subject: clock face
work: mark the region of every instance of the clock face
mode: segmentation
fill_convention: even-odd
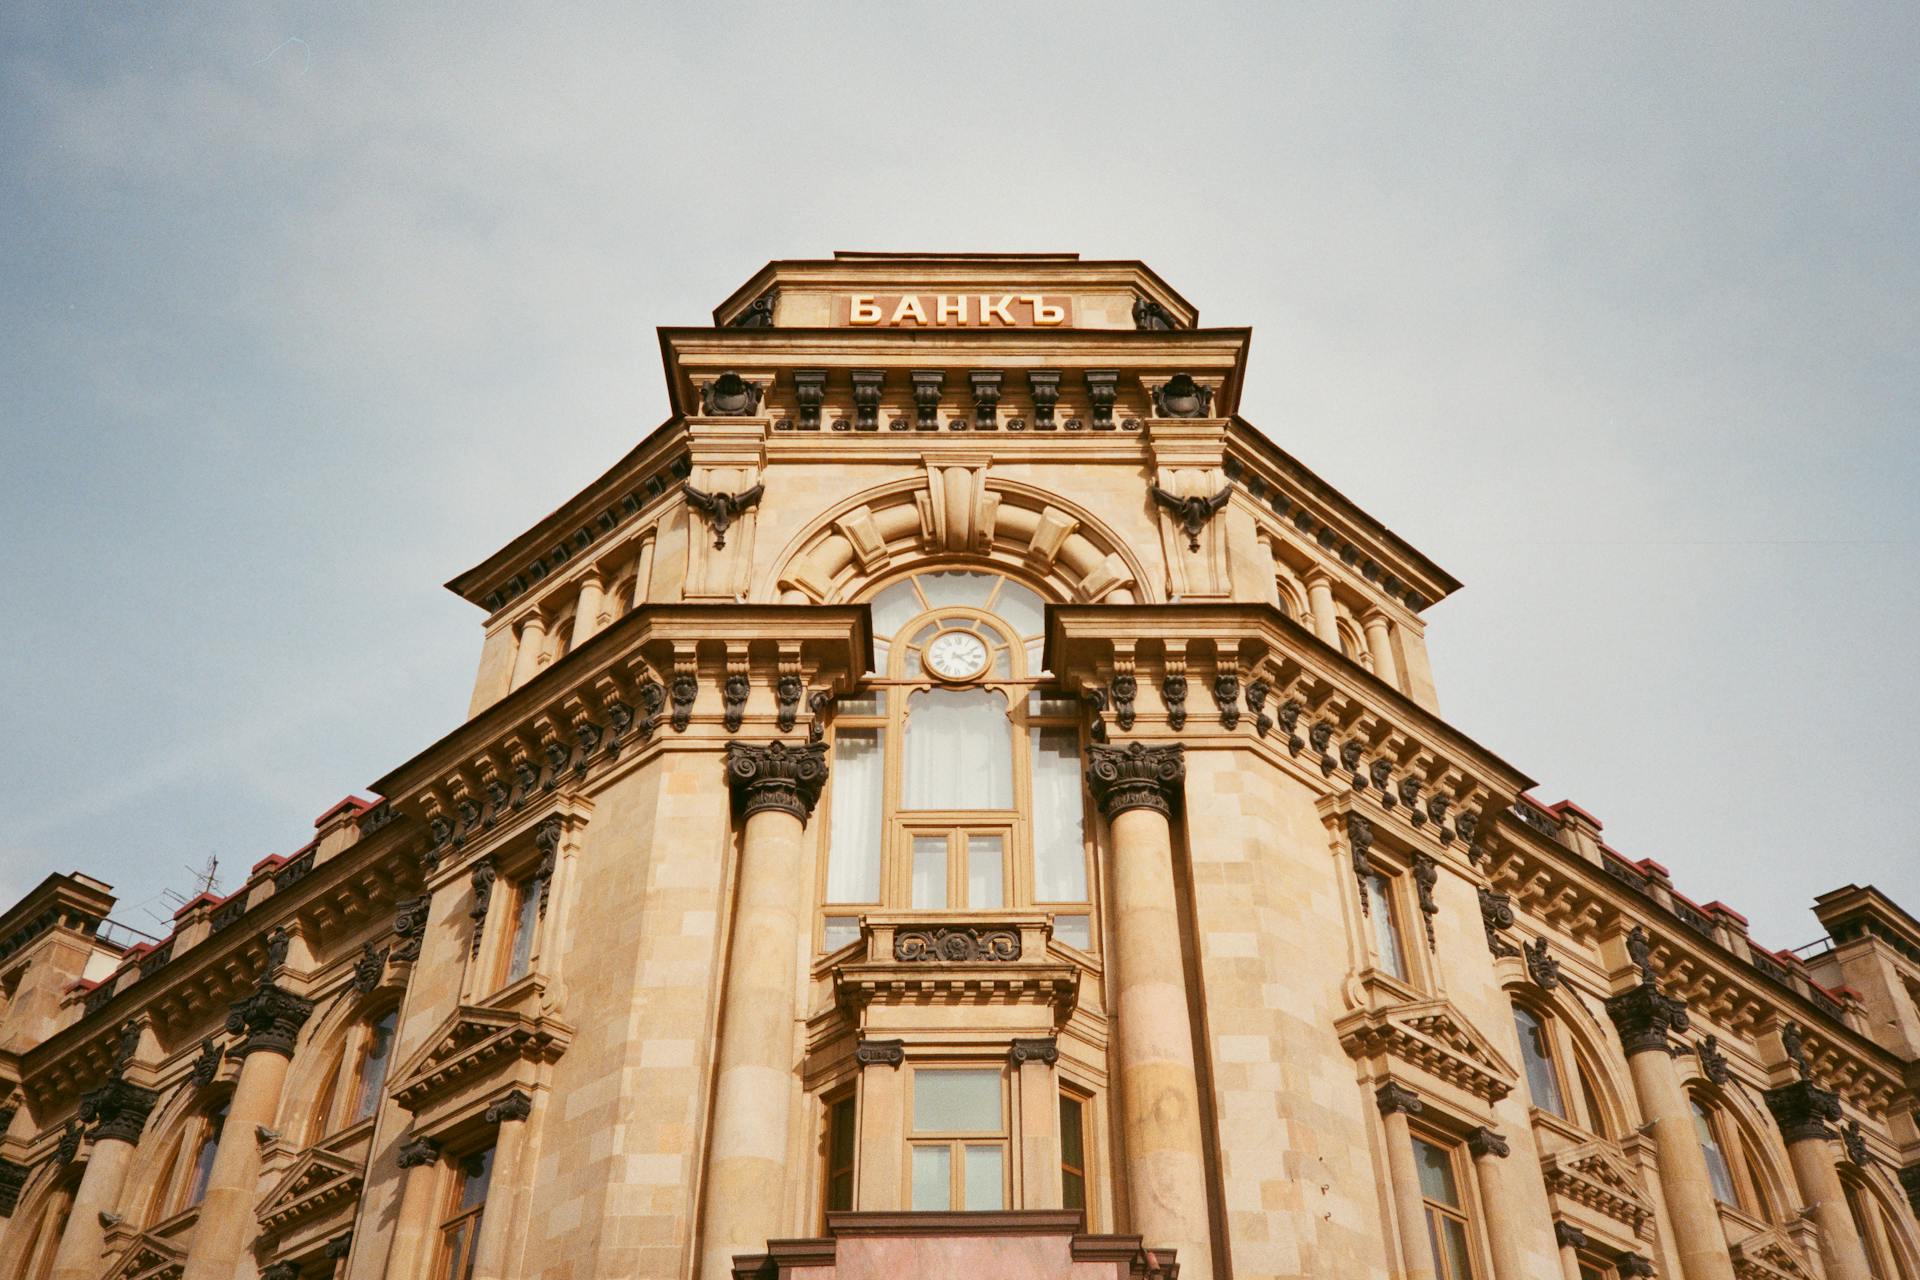
[[[989,657],[988,649],[981,639],[973,633],[958,630],[943,632],[932,639],[925,649],[924,660],[926,667],[937,676],[950,680],[966,679],[980,674],[986,667]]]

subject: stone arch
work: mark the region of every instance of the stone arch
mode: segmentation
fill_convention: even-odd
[[[1735,1131],[1743,1156],[1759,1179],[1754,1191],[1765,1200],[1768,1218],[1777,1226],[1790,1223],[1799,1195],[1788,1171],[1788,1158],[1776,1127],[1760,1105],[1750,1098],[1747,1090],[1715,1084],[1703,1074],[1696,1059],[1681,1081],[1684,1091],[1719,1113]],[[1675,1063],[1688,1061],[1684,1056]]]
[[[1154,599],[1153,579],[1132,551],[1103,521],[1082,507],[1030,486],[993,477],[985,462],[970,460],[949,465],[930,460],[924,475],[874,487],[831,507],[785,546],[755,593],[758,599],[792,603],[838,603],[852,598],[870,581],[927,559],[955,557],[1005,568],[1027,578],[1042,580],[1055,598],[1082,603],[1127,603]]]

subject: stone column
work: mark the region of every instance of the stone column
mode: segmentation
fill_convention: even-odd
[[[1521,1225],[1517,1220],[1515,1199],[1502,1184],[1503,1172],[1501,1163],[1511,1152],[1505,1137],[1482,1125],[1468,1134],[1467,1145],[1473,1163],[1485,1212],[1487,1234],[1492,1255],[1494,1280],[1527,1280],[1521,1238]]]
[[[632,608],[642,608],[647,602],[655,552],[656,538],[647,535],[642,541],[637,554],[635,578],[632,602]]]
[[[1582,1280],[1579,1256],[1579,1250],[1588,1246],[1588,1238],[1582,1230],[1561,1220],[1556,1220],[1554,1226],[1564,1280]]]
[[[1672,1061],[1669,1033],[1688,1026],[1683,1002],[1660,993],[1648,967],[1642,963],[1642,980],[1636,987],[1607,999],[1607,1010],[1621,1037],[1638,1102],[1650,1125],[1660,1183],[1674,1235],[1673,1247],[1687,1280],[1734,1280],[1734,1271],[1696,1131],[1691,1106]]]
[[[859,1085],[855,1208],[864,1211],[894,1211],[909,1203],[902,1183],[904,1138],[899,1121],[904,1112],[904,1085],[901,1068],[904,1061],[904,1045],[900,1039],[863,1039],[856,1046],[855,1059],[862,1069]]]
[[[135,1145],[158,1096],[154,1091],[129,1084],[116,1074],[105,1085],[83,1097],[80,1108],[81,1121],[94,1124],[92,1149],[53,1261],[52,1280],[94,1280],[104,1271],[106,1260],[102,1256],[105,1229],[99,1215],[116,1212]]]
[[[1826,1280],[1873,1280],[1865,1250],[1848,1207],[1829,1144],[1835,1135],[1827,1122],[1841,1117],[1838,1097],[1804,1077],[1786,1086],[1765,1090],[1764,1097],[1786,1143],[1795,1183],[1820,1233]]]
[[[237,1050],[242,1060],[183,1273],[183,1280],[229,1280],[258,1232],[253,1210],[259,1194],[260,1146],[255,1130],[273,1126],[298,1033],[312,1012],[313,1003],[263,979],[254,994],[234,1004],[226,1022],[230,1033],[243,1036]]]
[[[1212,1252],[1199,1097],[1171,852],[1170,808],[1184,781],[1183,748],[1178,743],[1155,747],[1136,742],[1125,748],[1092,745],[1086,777],[1109,827],[1112,894],[1115,923],[1110,953],[1115,979],[1114,1030],[1118,1059],[1131,1230],[1141,1234],[1148,1249],[1174,1247],[1185,1280],[1210,1280]]]
[[[1412,1145],[1412,1138],[1406,1115],[1419,1114],[1424,1104],[1414,1091],[1391,1081],[1379,1085],[1374,1098],[1382,1116],[1389,1171],[1390,1187],[1401,1247],[1401,1274],[1405,1280],[1436,1280],[1436,1270],[1425,1215],[1425,1204]]]
[[[473,1280],[500,1280],[508,1274],[509,1232],[525,1215],[519,1191],[525,1172],[525,1152],[533,1100],[528,1093],[516,1090],[486,1109],[482,1120],[497,1126],[488,1201],[482,1216],[474,1254]]]
[[[768,1238],[782,1232],[790,1097],[794,1076],[793,1049],[798,953],[812,894],[801,836],[828,774],[824,744],[792,746],[777,741],[763,747],[728,743],[727,774],[744,821],[719,1032],[715,1093],[702,1221],[701,1276],[706,1280],[730,1278],[734,1253],[763,1252]]]
[[[442,1156],[440,1145],[431,1139],[414,1136],[400,1145],[395,1161],[404,1174],[383,1274],[390,1276],[412,1275],[420,1261],[420,1255],[434,1228],[436,1196],[440,1189],[440,1180],[435,1168]]]
[[[1305,578],[1312,617],[1311,624],[1315,634],[1327,644],[1339,651],[1340,645],[1331,580],[1328,575],[1320,571],[1310,571]]]
[[[1040,1038],[1019,1038],[1012,1040],[1008,1057],[1017,1074],[1015,1085],[1021,1102],[1020,1156],[1025,1174],[1022,1202],[1017,1207],[1023,1209],[1061,1209],[1062,1200],[1058,1089],[1055,1069],[1058,1059],[1057,1039],[1051,1036]]]
[[[570,650],[577,649],[595,634],[598,628],[598,619],[603,603],[603,583],[597,569],[590,569],[583,575],[577,600],[570,640]]]
[[[512,671],[511,688],[518,689],[532,679],[540,670],[540,662],[547,634],[545,617],[536,610],[521,621],[518,631],[518,646]]]
[[[1384,682],[1398,690],[1400,685],[1397,663],[1392,650],[1389,619],[1378,609],[1368,612],[1362,619],[1362,626],[1369,652],[1372,658],[1374,674]]]

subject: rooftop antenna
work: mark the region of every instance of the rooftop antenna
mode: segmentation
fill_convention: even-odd
[[[216,892],[218,883],[218,857],[210,854],[203,867],[197,870],[190,866],[182,868],[190,878],[191,891],[185,892],[170,888],[163,888],[158,896],[166,901],[166,907],[158,911],[151,906],[146,907],[147,914],[156,921],[171,925],[174,912],[199,896]]]

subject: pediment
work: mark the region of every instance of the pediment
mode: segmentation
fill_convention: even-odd
[[[1614,1145],[1601,1138],[1550,1153],[1541,1160],[1542,1173],[1550,1195],[1585,1207],[1625,1227],[1634,1236],[1643,1238],[1654,1211],[1634,1167]]]
[[[446,1019],[404,1065],[389,1093],[406,1109],[415,1112],[436,1096],[519,1063],[550,1063],[562,1055],[571,1042],[572,1028],[554,1018],[485,1007],[462,1006]]]
[[[354,1200],[358,1195],[364,1180],[364,1169],[357,1163],[333,1152],[311,1149],[302,1154],[274,1188],[257,1206],[256,1215],[263,1232],[280,1233],[302,1221]]]
[[[1348,1015],[1336,1025],[1344,1048],[1353,1057],[1387,1057],[1415,1066],[1488,1101],[1497,1101],[1510,1093],[1516,1078],[1515,1069],[1483,1034],[1458,1009],[1443,998],[1372,1007]]]
[[[125,1249],[104,1276],[104,1280],[178,1280],[184,1271],[186,1253],[143,1233]]]
[[[1812,1280],[1813,1274],[1804,1261],[1800,1252],[1778,1228],[1771,1228],[1747,1237],[1730,1247],[1735,1273],[1739,1280]]]

